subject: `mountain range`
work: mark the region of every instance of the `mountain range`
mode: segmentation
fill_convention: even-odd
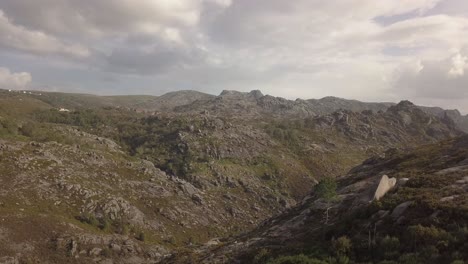
[[[259,91],[248,92],[224,91],[218,96],[192,91],[173,92],[160,96],[105,96],[27,91],[0,91],[0,263],[249,263],[270,263],[289,255],[325,261],[325,256],[336,259],[340,257],[357,262],[392,260],[397,261],[396,257],[356,257],[363,248],[356,245],[379,219],[384,221],[385,232],[374,236],[371,245],[376,247],[386,236],[398,238],[402,247],[408,243],[399,234],[411,226],[436,227],[455,236],[444,224],[449,223],[463,228],[466,200],[464,180],[467,117],[455,110],[421,107],[405,100],[399,103],[368,103],[331,97],[314,100],[292,100],[264,95]],[[392,229],[394,218],[373,216],[378,212],[392,214],[400,204],[413,201],[416,212],[425,211],[414,221]],[[463,243],[457,238],[446,242],[449,246],[439,249],[434,261],[463,260]],[[318,247],[316,254],[309,253],[312,238],[324,247],[345,236],[354,246],[338,254]],[[397,185],[377,203],[371,199],[384,174],[408,185]],[[434,222],[423,222],[429,211],[426,207],[432,201],[431,214],[439,210],[441,215],[451,214]],[[355,225],[348,225],[354,214],[366,211]],[[334,189],[324,196],[321,191],[328,181]],[[442,207],[441,199],[453,200],[454,206]],[[441,177],[426,187],[424,180]],[[420,254],[415,249],[401,254]]]

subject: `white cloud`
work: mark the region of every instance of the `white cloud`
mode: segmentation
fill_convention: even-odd
[[[89,56],[90,52],[87,48],[79,45],[65,43],[54,37],[46,34],[40,31],[32,31],[20,26],[14,25],[5,15],[1,9],[0,11],[0,45],[7,48],[24,52],[42,55],[55,54],[80,58]]]
[[[454,77],[463,76],[465,68],[467,68],[468,64],[467,65],[468,57],[464,56],[463,56],[459,53],[456,54],[456,55],[452,57],[451,62],[452,60],[452,66],[448,72],[449,76]]]
[[[26,72],[12,73],[8,68],[0,67],[0,87],[4,89],[25,89],[31,83],[32,79],[31,74]]]
[[[393,92],[401,97],[406,97],[412,99],[438,100],[439,101],[446,100],[448,105],[451,100],[468,99],[468,91],[467,87],[468,81],[468,75],[463,75],[466,64],[466,57],[459,53],[440,60],[434,59],[429,59],[419,62],[422,66],[416,71],[405,65],[401,66],[397,73],[393,87]]]
[[[73,0],[43,0],[39,1],[21,0],[2,0],[0,7],[7,13],[15,17],[15,22],[26,27],[35,29],[61,36],[77,35],[85,38],[116,36],[141,33],[156,34],[162,33],[168,27],[192,27],[198,24],[203,4],[203,0],[120,0],[106,1],[84,0],[77,1]],[[209,0],[215,2],[228,7],[229,1],[217,0]]]

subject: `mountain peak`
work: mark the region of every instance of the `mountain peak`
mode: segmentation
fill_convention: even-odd
[[[248,97],[256,99],[258,99],[264,96],[262,92],[259,90],[253,90],[249,92],[243,92],[232,90],[223,90],[220,95],[220,97],[234,96],[241,97]]]
[[[404,107],[413,107],[415,106],[411,101],[407,100],[404,100],[400,101],[397,105],[397,106]]]
[[[253,91],[249,92],[249,95],[253,96],[254,98],[258,99],[264,96],[264,94],[259,90],[251,90]]]
[[[393,112],[404,111],[410,111],[414,109],[419,108],[410,101],[408,100],[402,100],[404,101],[400,101],[397,105],[391,106],[388,110]]]

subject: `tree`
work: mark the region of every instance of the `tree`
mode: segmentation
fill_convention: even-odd
[[[317,197],[322,198],[328,201],[332,201],[336,198],[337,194],[336,192],[337,188],[337,184],[335,179],[331,178],[326,178],[324,179],[323,179],[317,184],[315,188],[315,193],[319,196]]]
[[[329,220],[329,211],[331,208],[330,203],[337,198],[336,188],[337,190],[337,184],[334,178],[325,178],[320,181],[315,188],[315,192],[319,198],[320,198],[324,199],[327,204],[327,208],[325,214],[325,224],[327,224]]]

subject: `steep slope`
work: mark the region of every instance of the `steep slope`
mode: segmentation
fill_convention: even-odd
[[[467,133],[468,133],[468,115],[463,115],[457,110],[447,110],[437,107],[421,107],[422,110],[428,113],[432,114],[441,118],[447,118],[447,117],[453,120],[461,130]]]
[[[456,260],[468,260],[468,136],[420,147],[412,151],[388,151],[385,156],[372,158],[352,170],[338,181],[338,188],[330,184],[318,185],[310,195],[298,206],[264,223],[254,231],[225,242],[222,246],[207,248],[200,252],[172,261],[185,263],[189,260],[201,263],[330,263],[340,263],[352,261],[358,263],[449,263]],[[378,192],[385,195],[379,201],[374,198]],[[389,193],[381,192],[386,183],[389,187]],[[389,181],[387,177],[396,177],[396,182]]]

